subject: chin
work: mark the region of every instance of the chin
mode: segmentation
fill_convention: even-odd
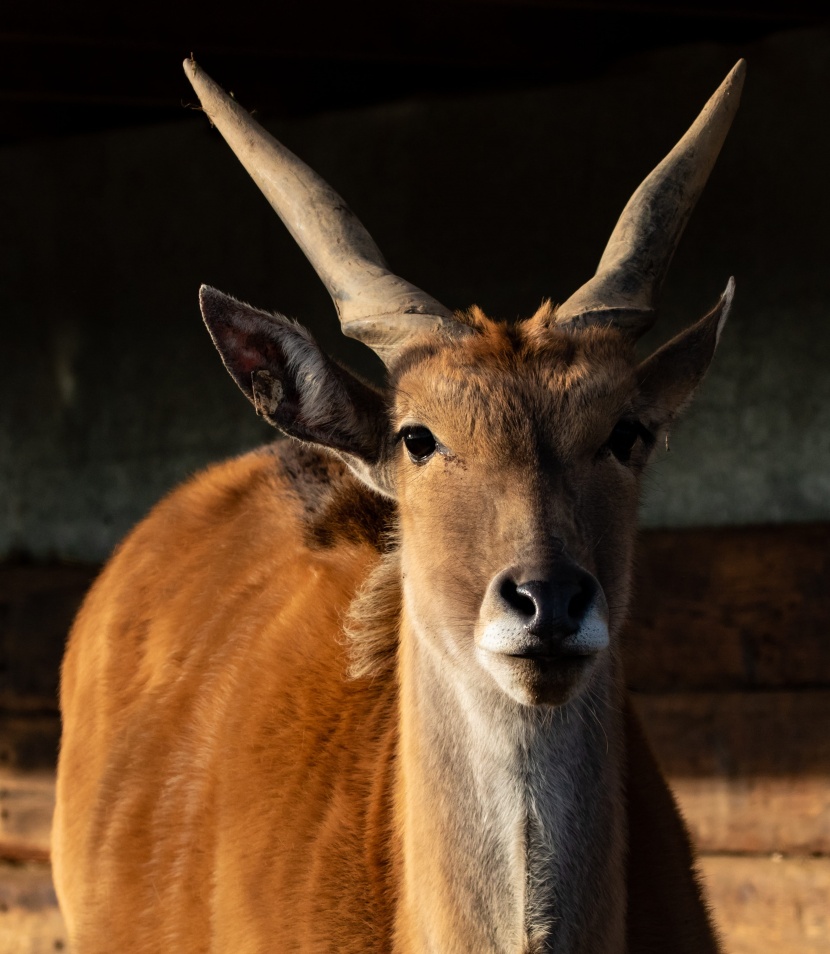
[[[478,655],[479,661],[503,692],[516,702],[529,707],[565,705],[585,688],[595,667],[597,658],[596,654],[549,657],[516,656],[479,650]]]

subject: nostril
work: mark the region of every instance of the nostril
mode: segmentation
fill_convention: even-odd
[[[583,590],[574,595],[570,600],[567,611],[570,618],[577,621],[581,620],[584,616],[591,600]]]
[[[541,639],[559,639],[578,632],[596,599],[599,587],[593,576],[569,564],[561,567],[557,567],[544,578],[517,582],[513,572],[508,572],[493,582],[501,604],[499,612],[505,614],[529,633]]]
[[[536,615],[537,609],[536,605],[533,599],[525,593],[521,592],[514,580],[507,578],[502,583],[499,591],[500,595],[510,607],[518,611],[519,614],[531,619]]]
[[[591,576],[586,575],[579,581],[577,591],[572,595],[568,603],[567,612],[569,618],[576,623],[581,623],[594,599],[597,589],[597,585]]]

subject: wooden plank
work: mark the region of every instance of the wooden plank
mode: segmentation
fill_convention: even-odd
[[[664,772],[668,776],[699,848],[706,851],[737,852],[830,853],[830,690],[795,693],[709,693],[635,697],[635,702]],[[7,754],[5,765],[0,765],[0,790],[5,790],[6,818],[0,817],[0,849],[12,857],[42,857],[48,844],[48,829],[52,810],[51,775],[42,770],[52,768],[58,730],[57,719],[0,719],[0,755]]]
[[[709,856],[701,858],[701,867],[718,924],[723,933],[726,954],[759,954],[764,951],[779,954],[830,954],[830,858],[737,857]]]
[[[718,924],[723,933],[726,954],[756,954],[772,950],[777,954],[830,954],[830,858],[809,858],[703,856],[701,867]],[[43,954],[66,949],[66,933],[55,899],[48,865],[0,865],[0,949],[6,954]]]
[[[808,853],[830,851],[830,690],[803,692],[638,694],[634,698],[655,752],[678,797],[699,847],[711,851]],[[40,857],[46,842],[47,820],[52,808],[39,772],[54,769],[60,728],[57,716],[0,717],[0,790],[8,779],[7,819],[0,818],[0,844],[18,845],[16,857]]]
[[[635,705],[648,730],[649,737],[666,772],[673,777],[786,777],[830,774],[830,690],[806,690],[799,692],[632,694]]]
[[[0,716],[0,858],[8,860],[44,860],[49,858],[49,840],[54,802],[55,768],[60,728],[59,718],[54,715],[24,716],[7,716]]]
[[[90,565],[58,565],[49,566],[27,565],[0,565],[0,708],[18,711],[56,709],[59,667],[69,627],[85,593],[97,573],[97,567]]]
[[[57,951],[68,950],[68,938],[53,890],[50,867],[44,864],[15,865],[0,862],[0,950],[5,954],[53,954]]]
[[[669,778],[670,783],[698,849],[710,851],[750,851],[827,852],[830,845],[830,780],[826,777],[803,778],[749,778],[741,779],[697,778]]]
[[[638,561],[638,577],[631,619],[623,639],[628,683],[641,691],[830,686],[830,524],[797,525],[649,531],[642,535]]]
[[[29,861],[33,860],[46,861],[50,855],[50,836],[55,800],[55,775],[53,771],[13,772],[0,770],[0,858],[7,860]]]
[[[25,716],[0,714],[0,772],[52,770],[56,764],[60,733],[60,720],[57,714],[42,714]]]
[[[653,692],[692,689],[788,688],[830,686],[830,586],[830,524],[649,531],[643,534],[640,547],[637,593],[623,643],[629,684],[636,689]],[[59,667],[67,631],[81,599],[99,569],[94,565],[0,566],[0,708],[16,711],[55,709]]]
[[[632,618],[623,641],[629,685],[637,689],[651,692],[690,689],[788,688],[830,686],[830,586],[830,524],[647,531],[642,536],[638,565],[637,594],[632,604]],[[98,570],[94,565],[0,566],[0,708],[16,711],[55,709],[59,666],[67,631],[79,603]]]
[[[710,851],[808,853],[830,850],[830,691],[805,691],[798,693],[712,693],[635,696],[635,704],[664,773],[669,778],[698,847]]]
[[[723,933],[727,954],[757,954],[762,951],[773,951],[777,954],[830,954],[830,859],[765,857],[703,856],[701,866],[718,925]],[[66,948],[66,935],[53,892],[48,865],[0,865],[0,949],[6,954],[40,954]]]
[[[689,826],[696,846],[703,851],[771,851],[781,849],[805,852],[826,851],[830,786],[826,780],[806,779],[706,779],[672,778],[670,783]],[[49,856],[51,822],[54,809],[54,776],[47,773],[10,777],[0,775],[0,857],[9,860],[46,860]]]

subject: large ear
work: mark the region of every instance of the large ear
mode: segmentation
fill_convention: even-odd
[[[656,432],[669,426],[674,419],[690,402],[709,366],[732,303],[735,286],[734,279],[730,278],[725,291],[715,308],[706,316],[671,340],[642,363],[638,369],[643,422]]]
[[[228,371],[261,416],[289,436],[334,450],[370,487],[388,495],[392,493],[384,466],[388,427],[383,397],[379,392],[356,378],[325,355],[307,330],[282,315],[265,313],[207,286],[200,288],[200,304],[205,323]]]

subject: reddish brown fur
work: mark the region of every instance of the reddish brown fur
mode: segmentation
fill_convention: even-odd
[[[280,471],[281,454],[255,453],[207,471],[163,501],[124,543],[97,582],[77,619],[64,665],[62,698],[65,726],[61,765],[55,865],[70,930],[83,951],[204,951],[204,926],[215,925],[215,950],[388,950],[392,910],[387,897],[390,854],[388,791],[396,731],[394,682],[346,679],[346,645],[334,637],[358,583],[377,560],[376,549],[364,542],[341,541],[335,549],[309,546],[301,503]],[[336,898],[345,881],[366,904],[360,911]],[[135,921],[136,911],[153,911],[153,917]]]
[[[64,665],[61,699],[65,726],[59,777],[55,848],[56,883],[77,954],[118,951],[347,952],[418,951],[417,926],[402,901],[405,805],[418,794],[400,745],[405,661],[391,667],[397,648],[402,560],[422,619],[451,618],[450,628],[466,633],[475,622],[486,584],[505,562],[505,540],[547,552],[551,529],[568,553],[597,576],[607,594],[615,638],[627,605],[639,478],[648,450],[640,446],[630,468],[597,456],[614,423],[626,412],[646,415],[631,346],[614,330],[597,328],[575,335],[551,331],[548,308],[520,327],[495,324],[477,312],[469,319],[478,333],[453,345],[412,348],[394,370],[393,431],[411,418],[430,427],[453,452],[425,468],[413,468],[397,444],[390,464],[397,488],[400,550],[390,508],[325,452],[286,444],[214,467],[170,495],[124,542],[95,585],[75,623]],[[630,721],[613,744],[627,771],[624,814],[639,840],[645,815],[661,834],[657,843],[630,845],[628,951],[714,951],[682,823],[636,726]],[[473,950],[452,937],[454,911],[445,910],[447,951]],[[670,882],[671,919],[648,900],[664,896]],[[361,586],[365,587],[344,636],[344,621]],[[542,940],[526,942],[521,951],[547,950]],[[440,860],[443,845],[420,846]]]

